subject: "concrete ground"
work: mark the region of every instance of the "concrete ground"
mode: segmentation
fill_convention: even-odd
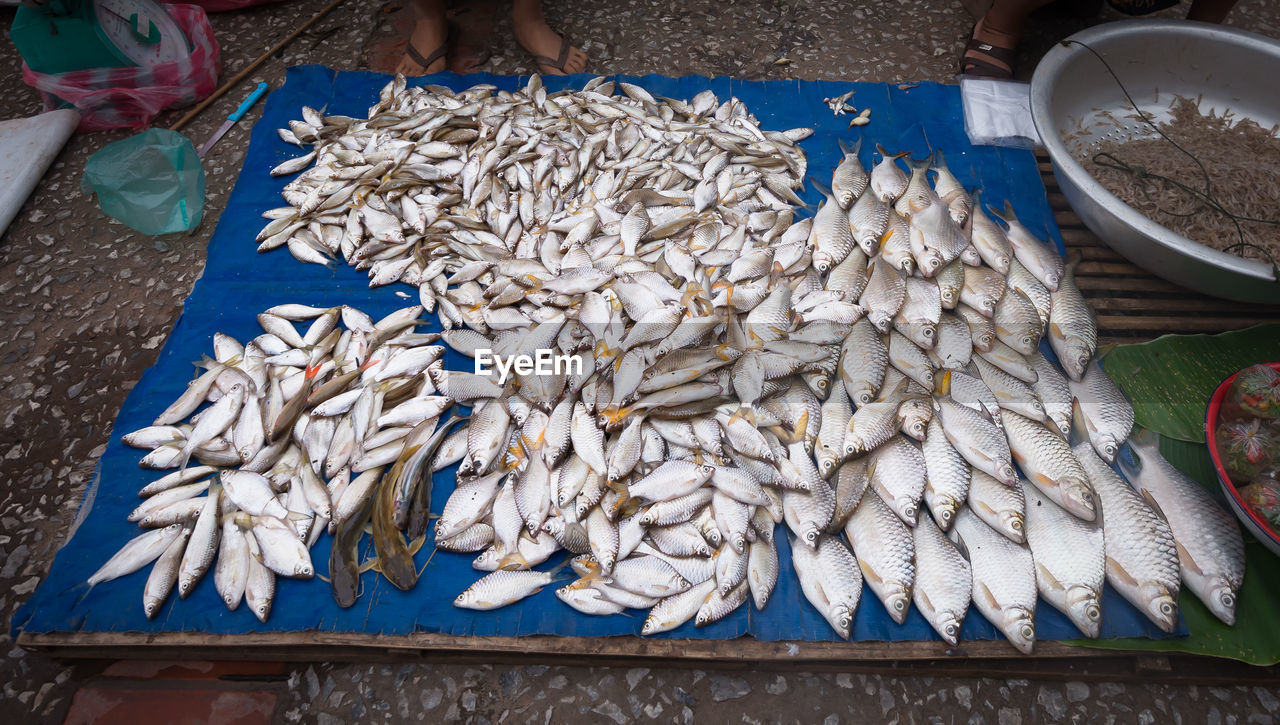
[[[1018,723],[1093,720],[1129,722],[1271,722],[1280,710],[1280,688],[1207,687],[795,673],[777,674],[647,669],[327,664],[307,666],[67,665],[19,650],[0,634],[0,721],[77,721],[97,715],[146,716],[152,703],[192,714],[219,713],[219,720],[334,722],[342,719],[461,718],[482,722],[582,719],[718,720],[836,722],[869,718],[910,721]],[[0,514],[0,609],[6,622],[46,573],[106,442],[114,418],[127,393],[154,359],[203,265],[206,245],[239,170],[250,127],[246,122],[230,132],[207,160],[205,221],[193,234],[146,238],[104,217],[79,188],[80,174],[90,154],[129,132],[88,133],[72,138],[0,243]],[[805,0],[734,2],[643,0],[608,2],[561,0],[546,3],[550,23],[584,45],[597,72],[729,75],[746,78],[811,78],[879,81],[950,80],[972,21],[956,1],[916,0],[846,4]],[[318,63],[345,69],[393,66],[411,15],[395,0],[383,5],[350,1],[314,27],[184,130],[201,142],[259,79],[278,87],[289,64]],[[227,78],[325,4],[326,0],[298,1],[212,16]],[[7,39],[0,46],[0,118],[28,115],[41,109],[37,94],[21,82],[19,57]],[[1045,18],[1032,21],[1020,64],[1023,76],[1053,41],[1095,20]],[[505,10],[494,31],[493,56],[481,71],[528,73],[530,57],[515,45]],[[1228,23],[1280,37],[1280,7],[1268,0],[1244,0]],[[162,696],[153,685],[157,676],[187,683],[185,694]],[[169,111],[155,125],[166,126],[180,114]],[[9,25],[13,10],[4,9],[0,24]]]

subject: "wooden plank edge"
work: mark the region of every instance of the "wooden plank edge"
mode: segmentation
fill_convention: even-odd
[[[1055,642],[1041,642],[1033,655],[1023,657],[1002,641],[974,642],[951,652],[941,643],[868,642],[852,643],[756,642],[747,638],[732,640],[642,640],[632,637],[594,638],[560,637],[454,637],[443,635],[380,636],[306,633],[217,636],[191,633],[152,635],[140,633],[86,634],[76,633],[22,634],[17,645],[43,655],[62,659],[241,660],[296,662],[334,661],[351,662],[431,662],[435,663],[594,666],[702,667],[756,671],[833,671],[902,676],[1013,677],[1030,679],[1153,682],[1176,684],[1274,684],[1280,680],[1280,667],[1256,667],[1230,660],[1177,653],[1152,653],[1072,647]]]
[[[219,659],[262,659],[254,652],[267,648],[280,648],[314,658],[317,648],[339,656],[343,651],[416,652],[460,652],[531,657],[542,655],[613,659],[688,659],[716,662],[749,661],[784,661],[800,663],[856,659],[907,660],[958,658],[980,659],[1017,657],[1017,653],[1005,641],[972,641],[953,648],[940,641],[896,642],[867,641],[853,642],[765,642],[743,637],[727,640],[646,639],[628,636],[608,637],[567,637],[547,635],[516,637],[463,636],[425,633],[382,635],[309,631],[294,633],[254,633],[235,635],[214,635],[190,632],[157,634],[136,632],[98,633],[61,632],[20,634],[16,644],[31,651],[70,657],[133,656],[160,657],[160,650],[216,652]],[[1126,651],[1095,650],[1046,641],[1037,643],[1035,657],[1067,658],[1127,655]]]

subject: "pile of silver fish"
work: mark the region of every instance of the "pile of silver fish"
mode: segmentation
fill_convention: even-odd
[[[580,91],[547,92],[536,77],[518,93],[388,85],[366,119],[326,116],[308,109],[280,135],[313,151],[274,170],[297,175],[259,237],[262,250],[283,246],[304,262],[342,260],[369,271],[372,285],[399,281],[418,286],[422,305],[360,339],[339,311],[362,357],[315,352],[321,333],[301,335],[286,381],[333,360],[330,376],[357,374],[343,390],[395,408],[429,398],[431,417],[359,427],[348,464],[376,450],[386,471],[364,494],[365,508],[335,526],[335,558],[358,577],[355,553],[366,520],[372,519],[377,568],[401,588],[414,585],[412,552],[424,531],[431,473],[458,462],[457,482],[433,528],[438,550],[474,553],[482,577],[455,598],[455,606],[488,610],[514,603],[573,573],[555,594],[575,611],[604,615],[648,608],[643,634],[715,622],[747,603],[765,607],[781,569],[775,527],[786,524],[793,566],[805,597],[847,639],[865,582],[899,624],[914,604],[943,638],[955,644],[971,602],[1022,651],[1031,651],[1037,596],[1064,612],[1088,636],[1099,635],[1104,580],[1166,630],[1176,625],[1178,592],[1183,583],[1228,622],[1243,573],[1243,546],[1233,520],[1140,440],[1119,454],[1133,427],[1133,408],[1096,363],[1096,324],[1067,264],[1007,208],[994,219],[948,169],[940,153],[921,163],[886,153],[869,171],[847,150],[813,218],[793,220],[806,163],[798,143],[809,130],[764,131],[740,101],[702,93],[687,102],[655,98],[639,87],[596,79]],[[330,436],[309,392],[296,420],[263,417],[262,449],[297,450],[270,483],[286,511],[232,516],[245,541],[260,516],[297,524],[286,502],[307,497],[308,480],[320,480],[334,502]],[[444,369],[437,357],[413,372],[366,373],[374,349],[439,347],[398,324],[422,311],[438,311],[444,344],[476,361],[478,373]],[[194,434],[219,399],[163,458],[237,468],[220,474],[222,490],[249,466],[227,426],[208,440]],[[466,421],[443,418],[454,403],[471,407]],[[555,568],[536,570],[563,549],[571,555]],[[1137,491],[1107,465],[1120,459]],[[201,519],[176,529],[162,554]],[[1062,370],[1040,351],[1045,338]]]
[[[258,316],[264,333],[243,344],[224,333],[213,337],[214,356],[200,363],[205,369],[149,427],[123,435],[124,444],[151,450],[140,462],[145,469],[179,469],[144,486],[138,493],[143,500],[127,519],[149,530],[134,538],[87,580],[90,587],[153,565],[143,592],[144,613],[151,619],[175,588],[184,599],[211,568],[218,594],[232,611],[244,600],[259,619],[266,621],[274,601],[275,577],[311,578],[315,572],[309,550],[326,530],[335,536],[328,571],[338,603],[350,607],[358,595],[360,570],[356,544],[372,519],[378,570],[399,587],[412,587],[417,575],[408,539],[420,539],[427,530],[431,488],[427,462],[461,459],[466,437],[446,437],[456,420],[445,417],[453,402],[430,382],[444,370],[439,335],[414,333],[422,307],[404,308],[378,321],[351,307],[319,308],[286,303]],[[304,332],[294,327],[296,321],[310,321]]]

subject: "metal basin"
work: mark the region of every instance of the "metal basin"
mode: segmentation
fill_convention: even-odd
[[[1145,138],[1155,135],[1147,125],[1132,117],[1132,107],[1101,61],[1081,46],[1057,44],[1037,66],[1031,84],[1031,111],[1063,193],[1087,226],[1111,247],[1142,268],[1169,281],[1206,294],[1246,302],[1280,302],[1280,284],[1271,265],[1215,250],[1167,229],[1134,210],[1103,187],[1076,159],[1100,138]],[[1280,121],[1280,42],[1250,33],[1210,24],[1169,20],[1138,20],[1102,24],[1070,37],[1095,49],[1109,64],[1141,110],[1158,122],[1168,118],[1168,107],[1175,94],[1191,98],[1202,97],[1201,112],[1230,110],[1238,116],[1251,118],[1267,129]]]

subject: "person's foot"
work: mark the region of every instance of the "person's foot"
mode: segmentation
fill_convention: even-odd
[[[1014,77],[1013,61],[1015,52],[1019,39],[1016,35],[987,27],[985,18],[976,23],[962,58],[961,65],[961,72],[967,75],[991,78],[1010,79]]]
[[[584,52],[568,43],[564,38],[549,27],[540,11],[540,3],[516,0],[513,4],[513,22],[516,39],[525,49],[533,55],[540,72],[546,75],[561,75],[579,73],[586,71],[588,58]],[[533,5],[533,8],[523,9],[521,5]]]
[[[396,69],[396,73],[408,76],[417,76],[443,71],[447,65],[445,56],[448,28],[442,8],[437,3],[424,3],[427,7],[416,8],[417,19],[407,45],[405,54]]]

